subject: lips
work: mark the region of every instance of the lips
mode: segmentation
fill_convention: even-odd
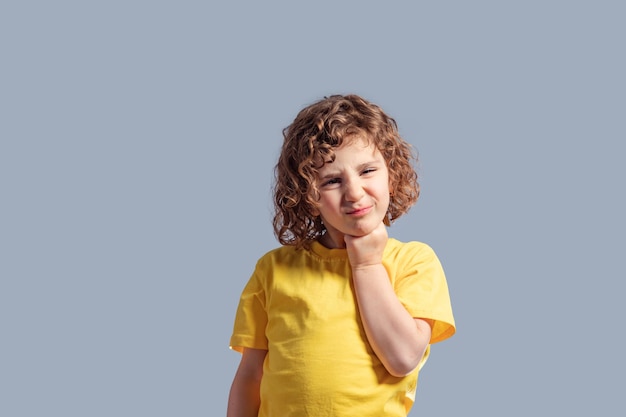
[[[353,209],[347,212],[348,215],[355,216],[361,216],[366,214],[370,212],[372,208],[372,206],[368,206],[370,207],[364,207]]]

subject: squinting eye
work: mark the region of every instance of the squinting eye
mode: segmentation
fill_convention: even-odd
[[[339,183],[341,181],[337,178],[333,178],[335,179],[331,179],[325,182],[323,185],[330,185]]]

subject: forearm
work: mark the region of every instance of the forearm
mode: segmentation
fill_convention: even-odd
[[[229,396],[228,402],[227,417],[257,417],[260,404],[260,386],[263,373],[262,369],[265,356],[267,352],[266,350],[252,349],[244,349],[241,362],[234,377]]]
[[[430,327],[425,322],[419,323],[411,316],[398,299],[391,284],[386,270],[381,263],[360,268],[353,268],[353,278],[356,296],[363,325],[370,344],[388,372],[395,376],[403,376],[411,372],[419,363],[426,349],[430,339]]]
[[[238,374],[233,381],[231,388],[228,402],[227,417],[257,417],[260,403],[260,393],[259,389],[260,385],[260,381],[256,381],[252,379],[242,377]]]

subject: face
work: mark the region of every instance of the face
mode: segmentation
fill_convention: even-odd
[[[382,155],[375,145],[362,138],[358,137],[335,149],[335,161],[326,163],[319,171],[318,182],[320,196],[319,200],[318,213],[321,217],[327,230],[326,235],[320,240],[325,246],[333,248],[345,248],[344,235],[364,236],[370,233],[384,220],[389,204],[389,178],[386,163]]]

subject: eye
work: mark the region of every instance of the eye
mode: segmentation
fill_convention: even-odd
[[[331,178],[323,183],[322,186],[327,186],[331,185],[338,184],[341,182],[339,178]]]
[[[367,168],[362,171],[362,175],[364,175],[372,173],[376,171],[376,168]]]

